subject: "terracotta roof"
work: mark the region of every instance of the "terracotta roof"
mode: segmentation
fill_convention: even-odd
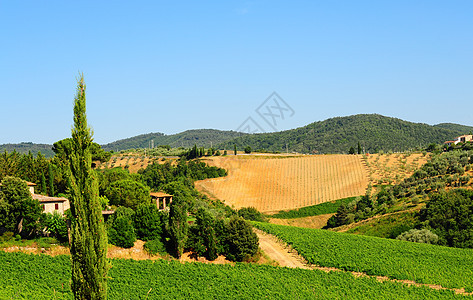
[[[33,199],[37,200],[42,203],[53,202],[63,202],[70,201],[66,198],[62,197],[51,197],[37,194],[33,194],[32,197]]]
[[[157,197],[173,197],[173,195],[168,194],[161,192],[150,192],[150,196]]]

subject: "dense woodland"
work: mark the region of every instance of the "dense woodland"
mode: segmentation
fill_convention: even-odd
[[[190,130],[180,133],[171,135],[167,135],[160,133],[151,133],[120,140],[107,144],[103,145],[104,150],[111,151],[109,150],[117,151],[142,148],[150,148],[152,140],[155,147],[156,146],[161,145],[168,145],[174,148],[189,148],[195,145],[199,147],[204,147],[208,148],[246,134],[233,131],[225,131],[210,129],[200,129],[198,130]]]
[[[249,145],[254,150],[262,149],[266,151],[286,152],[313,153],[325,154],[332,153],[347,153],[352,146],[356,148],[359,142],[364,152],[373,153],[380,151],[386,152],[390,151],[397,152],[423,148],[432,143],[440,144],[457,136],[473,131],[473,127],[464,126],[452,124],[435,126],[419,123],[414,123],[375,114],[362,114],[353,116],[332,118],[321,122],[316,122],[300,128],[280,132],[248,135],[221,144],[219,148],[232,149],[235,143],[240,151]]]

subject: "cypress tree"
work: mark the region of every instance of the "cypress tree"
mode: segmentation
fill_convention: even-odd
[[[54,182],[54,176],[52,166],[50,162],[48,165],[48,178],[49,192],[49,196],[53,197],[54,195],[55,197]]]
[[[357,150],[358,154],[361,154],[362,151],[361,146],[359,141],[358,144]]]
[[[237,155],[237,147],[235,143],[234,146],[234,155]]]
[[[92,133],[87,124],[86,111],[85,85],[82,73],[78,81],[77,94],[74,100],[74,125],[72,129],[72,151],[68,158],[70,167],[68,171],[69,175],[68,185],[69,185],[72,218],[71,227],[71,244],[70,248],[72,263],[72,289],[75,299],[106,299],[107,285],[106,279],[108,268],[108,264],[106,258],[108,241],[101,211],[101,207],[98,195],[98,183],[94,172],[91,167],[91,157]]]
[[[187,237],[188,226],[187,221],[187,215],[186,204],[181,196],[174,196],[174,197],[170,207],[169,218],[169,232],[171,247],[176,257],[180,258],[183,252]]]
[[[43,172],[42,171],[41,176],[40,189],[42,194],[46,195],[47,193],[47,191],[46,180]]]

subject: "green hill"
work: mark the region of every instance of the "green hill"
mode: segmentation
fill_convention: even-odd
[[[24,142],[26,143],[12,144],[6,144],[0,145],[0,152],[5,152],[3,151],[12,152],[15,150],[20,153],[25,154],[26,154],[31,151],[32,155],[37,155],[38,152],[40,152],[46,157],[52,157],[54,156],[54,152],[52,150],[52,145],[44,144],[36,144],[29,142]]]
[[[347,153],[351,147],[357,148],[358,142],[366,152],[391,151],[403,151],[420,147],[425,147],[431,143],[440,143],[465,133],[462,126],[451,126],[451,128],[442,128],[442,125],[433,126],[421,123],[414,123],[395,118],[374,114],[362,114],[344,117],[338,117],[316,122],[300,128],[280,132],[246,135],[222,144],[222,148],[231,149],[235,143],[240,150],[249,145],[254,150],[260,149],[285,152],[287,144],[288,150],[303,153]]]
[[[436,127],[451,130],[460,133],[460,135],[467,134],[473,132],[473,127],[459,124],[451,123],[441,123],[433,126]]]
[[[189,130],[181,133],[170,135],[166,135],[162,133],[150,133],[116,141],[102,146],[104,150],[112,150],[117,151],[129,149],[143,148],[147,148],[150,146],[150,142],[153,141],[154,146],[163,145],[168,145],[174,148],[180,147],[189,148],[196,144],[199,147],[208,147],[216,145],[245,134],[232,131],[225,131],[210,129],[200,129],[198,130]]]

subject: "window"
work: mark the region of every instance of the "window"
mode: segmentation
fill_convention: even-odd
[[[59,208],[59,204],[56,203],[55,206],[55,210],[58,210]]]

